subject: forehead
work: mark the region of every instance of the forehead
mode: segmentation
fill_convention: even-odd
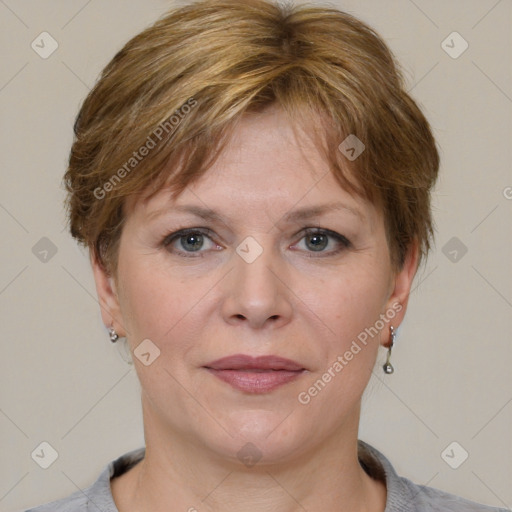
[[[305,210],[328,204],[342,203],[347,211],[355,212],[361,217],[365,217],[373,206],[358,196],[343,189],[335,178],[325,153],[320,150],[314,136],[321,127],[313,118],[308,128],[294,123],[280,107],[271,107],[261,113],[246,114],[236,125],[226,145],[213,164],[199,179],[193,181],[178,195],[172,195],[172,188],[164,188],[146,200],[138,201],[138,210],[142,209],[146,215],[153,216],[163,209],[193,203],[199,210],[238,210],[240,214],[271,212],[272,217],[284,215],[292,209],[296,211],[297,220]],[[172,169],[168,169],[169,174],[173,174]]]

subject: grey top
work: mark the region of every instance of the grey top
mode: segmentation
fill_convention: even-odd
[[[407,478],[398,476],[388,459],[379,451],[363,441],[358,440],[358,457],[361,465],[369,475],[376,479],[385,481],[387,489],[387,498],[385,512],[511,512],[510,509],[497,508],[479,504],[431,487],[415,484]],[[145,448],[139,448],[120,457],[106,466],[94,484],[82,491],[77,491],[68,497],[31,509],[25,512],[118,512],[111,493],[110,481],[112,477],[121,475],[141,460],[145,453]]]

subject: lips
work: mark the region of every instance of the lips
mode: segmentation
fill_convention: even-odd
[[[257,370],[264,371],[275,370],[300,371],[305,369],[302,365],[292,360],[273,355],[253,357],[251,356],[240,354],[234,355],[222,358],[207,364],[205,367],[216,370]]]
[[[221,358],[204,366],[211,374],[240,391],[253,394],[267,393],[281,386],[294,380],[307,371],[303,366],[292,360],[273,355],[254,357],[241,354]]]

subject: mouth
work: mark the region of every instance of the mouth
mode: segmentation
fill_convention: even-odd
[[[248,370],[270,371],[268,370],[279,371],[283,370],[290,371],[295,371],[306,370],[301,364],[293,360],[274,355],[260,356],[255,357],[242,354],[237,354],[216,360],[205,365],[206,368],[217,370]]]
[[[242,354],[238,354],[216,360],[204,366],[212,375],[229,384],[236,389],[249,393],[254,393],[259,394],[269,392],[279,387],[296,379],[301,375],[307,372],[307,369],[295,361],[277,356],[264,356],[254,357]]]

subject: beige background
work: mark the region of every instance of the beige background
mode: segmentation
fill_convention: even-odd
[[[332,3],[368,21],[384,36],[404,66],[411,93],[425,109],[442,150],[441,176],[434,199],[438,244],[420,275],[393,356],[396,373],[387,377],[377,367],[365,397],[360,436],[384,452],[403,476],[486,504],[512,508],[512,172],[511,168],[512,116],[512,2],[508,0],[390,0],[346,0]],[[72,125],[80,103],[105,64],[126,40],[156,19],[171,5],[168,1],[72,0],[0,0],[2,64],[0,69],[1,149],[0,225],[2,234],[0,276],[1,351],[0,426],[1,441],[0,511],[14,511],[67,495],[92,483],[109,460],[143,444],[138,383],[133,370],[109,341],[100,319],[93,282],[85,253],[77,247],[65,230],[61,182],[72,137]],[[45,470],[35,463],[30,454],[45,440],[59,453],[56,462]],[[46,30],[60,45],[48,59],[41,58],[30,46]],[[440,45],[455,30],[470,44],[467,50],[455,60]],[[453,440],[463,447],[454,449],[452,460],[458,461],[464,448],[469,454],[468,460],[453,470],[440,455]],[[49,238],[57,251],[40,262],[40,251]],[[466,254],[446,243],[454,237],[468,249]],[[452,52],[461,48],[461,40],[454,40]]]

